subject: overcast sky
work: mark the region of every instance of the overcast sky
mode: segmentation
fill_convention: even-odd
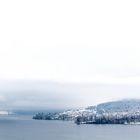
[[[140,10],[140,2],[137,0],[119,0],[115,1],[109,0],[73,0],[69,1],[65,0],[26,0],[22,1],[16,0],[1,0],[0,3],[0,100],[1,108],[28,107],[46,107],[53,108],[56,106],[60,108],[69,107],[73,107],[90,105],[110,100],[125,98],[140,98],[140,25],[140,20],[139,16]]]

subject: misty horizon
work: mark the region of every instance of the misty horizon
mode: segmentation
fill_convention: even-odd
[[[22,0],[0,0],[0,140],[93,140],[140,140],[140,57],[140,0],[118,0],[116,1],[110,0]]]
[[[140,89],[138,85],[116,84],[110,84],[88,83],[66,83],[41,80],[2,80],[4,81],[0,81],[0,87],[1,85],[0,94],[0,109],[3,110],[7,109],[12,110],[16,109],[17,110],[36,110],[41,110],[60,109],[73,109],[91,106],[101,103],[111,101],[126,99],[140,99]]]

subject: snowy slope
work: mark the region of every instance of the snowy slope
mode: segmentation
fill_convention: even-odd
[[[91,106],[84,109],[71,110],[60,113],[50,114],[45,114],[47,115],[41,114],[37,114],[35,117],[34,115],[34,119],[40,119],[59,120],[73,120],[77,123],[89,123],[104,124],[108,123],[113,124],[120,124],[136,122],[140,122],[140,100],[121,100],[123,101],[118,101],[110,102],[99,104],[96,106]]]
[[[98,113],[101,112],[106,112],[110,113],[117,112],[122,112],[135,111],[140,110],[140,100],[121,100],[123,101],[118,101],[103,103],[96,106],[96,109]]]

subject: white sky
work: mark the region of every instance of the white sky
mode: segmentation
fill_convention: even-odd
[[[125,85],[140,85],[140,20],[139,16],[140,10],[140,1],[136,0],[119,0],[115,1],[109,0],[73,0],[69,1],[63,0],[26,0],[22,1],[16,0],[0,0],[0,80],[48,80],[67,83],[89,83],[102,84]],[[0,97],[0,99],[4,97]]]

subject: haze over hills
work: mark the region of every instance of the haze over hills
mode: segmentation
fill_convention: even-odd
[[[86,83],[63,83],[47,81],[17,80],[13,81],[8,80],[10,81],[0,81],[0,108],[3,110],[39,110],[52,110],[57,109],[61,110],[66,109],[70,109],[84,107],[114,100],[118,100],[126,98],[136,98],[136,99],[140,98],[140,89],[138,85],[118,85],[108,84]]]

